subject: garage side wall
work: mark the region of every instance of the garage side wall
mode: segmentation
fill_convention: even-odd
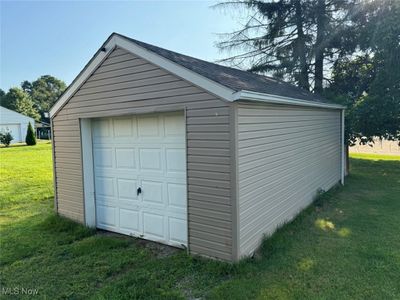
[[[189,246],[190,252],[216,257],[227,260],[232,260],[232,223],[230,151],[230,130],[229,105],[216,97],[152,64],[117,47],[53,119],[55,154],[56,190],[58,212],[62,215],[80,222],[84,224],[84,198],[82,172],[80,125],[79,119],[179,110],[186,110],[187,162]]]
[[[239,237],[240,257],[250,255],[260,244],[264,235],[271,235],[277,227],[290,220],[313,201],[317,195],[319,189],[328,190],[341,180],[341,118],[339,110],[332,110],[279,105],[248,104],[240,103],[237,109],[237,133],[239,221]]]

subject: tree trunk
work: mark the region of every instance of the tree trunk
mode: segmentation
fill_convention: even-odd
[[[323,90],[323,74],[324,52],[324,43],[326,27],[326,9],[325,0],[317,0],[317,7],[316,11],[317,15],[316,17],[317,21],[317,34],[315,48],[315,82],[314,91],[317,93],[321,93]]]
[[[300,67],[299,86],[304,89],[309,90],[308,66],[306,59],[306,52],[305,37],[303,27],[303,20],[304,22],[302,8],[300,0],[296,0],[295,2],[296,20],[296,24],[298,36],[297,41],[297,49],[299,57]]]

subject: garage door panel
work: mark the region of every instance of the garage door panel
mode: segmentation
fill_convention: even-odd
[[[97,167],[103,167],[112,168],[114,159],[113,150],[112,148],[94,148],[94,155],[97,159],[94,162],[94,166]]]
[[[148,211],[149,212],[143,212],[143,234],[147,237],[153,237],[159,240],[165,240],[165,235],[164,228],[165,230],[164,221],[164,215]]]
[[[115,228],[117,224],[116,219],[116,214],[117,210],[115,207],[102,205],[103,204],[97,204],[97,212],[96,210],[97,216],[97,221],[98,225],[106,226],[110,226]]]
[[[140,147],[139,152],[140,171],[148,171],[152,172],[156,171],[158,172],[162,172],[161,153],[161,149],[159,148],[141,148]]]
[[[136,168],[135,149],[133,148],[123,148],[117,147],[115,150],[116,163],[116,167],[120,169],[134,169]]]
[[[173,115],[169,115],[171,116],[165,116],[164,121],[164,133],[166,137],[176,137],[180,138],[184,137],[185,133],[184,128],[185,130],[184,121],[180,116]]]
[[[122,138],[131,137],[135,135],[136,131],[136,125],[132,118],[117,118],[113,120],[113,127],[114,137],[117,138]]]
[[[187,241],[187,231],[186,220],[172,217],[169,217],[168,219],[169,239],[174,242],[178,244],[181,244],[186,245]]]
[[[124,209],[120,208],[119,213],[120,211],[119,221],[120,219],[120,228],[126,230],[135,232],[139,232],[141,231],[140,224],[140,220],[139,215],[140,217],[140,211],[138,210],[128,209]]]
[[[108,119],[100,119],[94,121],[93,132],[93,136],[95,139],[96,140],[101,140],[101,138],[110,137],[110,120]]]
[[[138,128],[138,137],[145,138],[153,137],[157,137],[160,136],[159,124],[159,120],[158,117],[150,117],[146,116],[144,117],[139,117],[137,118]]]
[[[99,196],[115,196],[114,185],[114,181],[112,177],[106,177],[96,176],[95,182],[96,190],[96,194]]]
[[[166,168],[168,173],[173,173],[173,175],[177,175],[184,176],[186,171],[186,162],[184,158],[185,156],[185,149],[173,148],[169,148],[165,149],[166,163]]]
[[[176,207],[181,209],[185,209],[186,207],[186,186],[183,184],[169,183],[167,184],[168,196],[168,206]]]
[[[141,185],[143,193],[142,198],[144,203],[151,203],[155,204],[162,205],[164,204],[163,189],[163,183],[161,182],[154,181],[142,180]]]
[[[187,244],[187,213],[186,168],[185,125],[183,113],[164,113],[160,114],[100,119],[92,122],[96,204],[97,210],[97,224],[99,228],[144,238],[172,245],[179,246]],[[137,190],[140,186],[143,192],[137,196]]]
[[[123,199],[130,200],[138,200],[137,192],[138,184],[137,180],[132,179],[118,178],[117,181],[118,193],[118,197]]]
[[[123,178],[137,180],[137,172],[134,172],[134,170],[130,170],[113,168],[95,168],[94,170],[96,174],[96,177],[109,177],[114,178],[118,177],[119,178]]]

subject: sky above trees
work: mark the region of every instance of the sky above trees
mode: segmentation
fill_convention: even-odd
[[[50,74],[65,81],[68,85],[110,34],[116,32],[175,51],[207,60],[214,61],[227,54],[222,53],[215,47],[215,43],[218,39],[217,33],[223,33],[234,29],[238,22],[233,19],[232,12],[225,13],[220,10],[209,8],[217,2],[213,1],[81,1],[60,2],[32,1],[0,1],[1,55],[0,89],[7,90],[11,87],[20,85],[23,80],[33,80],[44,74]]]

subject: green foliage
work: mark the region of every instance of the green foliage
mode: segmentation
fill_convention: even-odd
[[[33,101],[38,108],[40,113],[48,112],[55,103],[66,88],[66,84],[61,80],[49,75],[43,75],[36,80],[31,83],[25,80],[22,84],[22,87],[31,97]]]
[[[400,21],[400,2],[392,0],[383,0],[376,14],[376,17],[372,19],[371,29],[371,47],[375,53],[376,67],[376,75],[366,96],[357,104],[356,109],[357,114],[362,121],[357,129],[367,136],[377,135],[377,136],[400,139]]]
[[[34,104],[30,96],[25,93],[23,93],[21,97],[16,100],[15,107],[16,105],[15,111],[30,117],[37,121],[40,121],[40,115],[34,106]]]
[[[18,99],[26,97],[27,94],[21,89],[17,87],[12,87],[14,88],[10,88],[8,92],[2,97],[2,101],[1,104],[2,106],[15,111],[16,109],[16,104]]]
[[[0,90],[0,102],[2,106],[18,112],[33,118],[38,122],[46,111],[47,113],[67,87],[66,84],[61,80],[49,75],[45,75],[32,82],[26,80],[21,83],[21,88],[17,87],[10,88],[8,92],[4,94],[4,91]]]
[[[2,104],[3,100],[4,102],[5,93],[0,87],[0,105],[4,106]]]
[[[222,50],[235,50],[236,54],[221,61],[223,61],[238,65],[250,66],[250,70],[255,72],[271,74],[276,77],[293,82],[305,89],[309,89],[312,85],[320,91],[324,79],[323,74],[329,67],[334,59],[340,55],[351,52],[355,49],[356,43],[353,37],[350,19],[351,13],[355,6],[356,0],[310,0],[306,1],[300,0],[263,1],[257,0],[236,0],[219,4],[219,6],[235,6],[235,11],[239,7],[246,9],[248,21],[238,30],[226,35],[226,39],[218,44]]]
[[[314,91],[325,94],[327,98],[347,106],[346,117],[346,134],[351,145],[357,138],[363,137],[363,141],[371,141],[374,136],[391,139],[399,139],[400,132],[400,0],[370,0],[366,1],[348,0],[283,0],[279,1],[237,0],[219,4],[219,6],[235,6],[236,12],[238,7],[245,8],[248,20],[240,29],[229,34],[218,46],[223,50],[235,50],[236,54],[223,60],[238,65],[250,66],[251,71],[270,74],[295,83],[308,90],[314,81]],[[327,81],[323,92],[322,80]]]
[[[30,122],[29,122],[27,130],[26,138],[25,141],[27,145],[32,146],[37,144],[36,139],[34,131]]]
[[[348,57],[344,57],[336,61],[333,67],[332,74],[332,82],[326,92],[328,96],[344,96],[336,102],[349,106],[353,106],[357,99],[365,93],[368,93],[376,74],[376,59],[368,54],[361,55],[354,58]]]
[[[347,136],[350,144],[354,144],[356,138],[363,137],[362,142],[371,141],[374,136],[390,139],[400,139],[400,21],[400,2],[391,0],[380,0],[378,6],[378,1],[366,2],[354,19],[361,29],[359,29],[360,47],[367,52],[353,57],[343,57],[334,64],[332,82],[326,93],[328,97],[347,106],[346,125]]]
[[[6,132],[4,133],[0,132],[0,143],[4,145],[6,146],[4,147],[8,147],[13,139],[13,137],[10,132]]]
[[[17,87],[14,87],[9,89],[9,90],[2,98],[1,104],[2,106],[20,113],[24,115],[28,116],[38,121],[40,120],[40,116],[30,96],[22,89]]]
[[[357,123],[357,112],[355,108],[362,97],[364,97],[369,91],[371,85],[376,75],[376,68],[375,59],[369,55],[366,54],[352,58],[345,57],[336,61],[333,68],[332,75],[332,83],[324,92],[325,96],[335,102],[343,105],[347,107],[345,125],[346,123],[346,136],[349,144],[353,146],[357,139],[363,136],[357,129],[360,126]]]
[[[2,287],[28,287],[37,288],[41,299],[181,299],[380,299],[399,299],[400,245],[399,200],[400,161],[375,160],[384,157],[376,156],[371,160],[351,159],[352,172],[345,187],[324,193],[317,206],[312,205],[292,222],[264,241],[257,257],[234,264],[188,256],[184,251],[158,246],[154,243],[144,243],[134,238],[111,234],[102,234],[54,214],[52,177],[51,144],[39,144],[35,147],[12,147],[0,149],[2,161],[0,168],[0,243],[0,273]],[[24,298],[22,294],[13,298]]]

